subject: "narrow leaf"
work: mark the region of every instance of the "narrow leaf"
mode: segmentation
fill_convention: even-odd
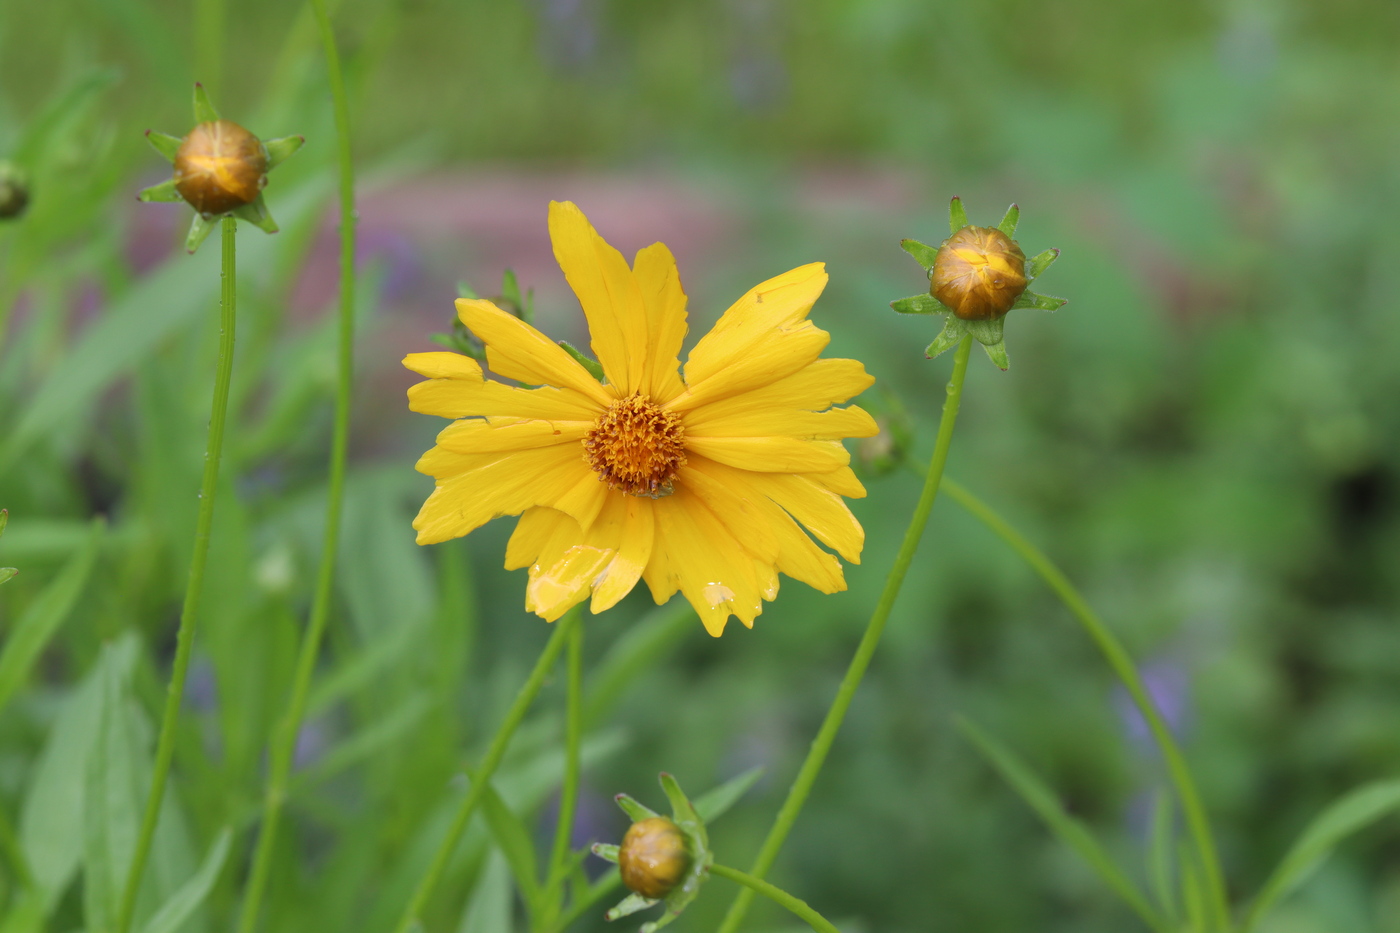
[[[1027,272],[1027,280],[1033,280],[1045,272],[1055,261],[1059,257],[1060,249],[1053,248],[1046,250],[1032,258],[1029,262]]]
[[[892,309],[901,314],[934,314],[947,313],[949,309],[930,294],[924,293],[889,302]]]
[[[901,240],[900,246],[909,254],[928,272],[934,264],[938,248],[930,246],[914,239],[907,238]]]
[[[507,861],[530,917],[534,918],[539,913],[541,894],[537,878],[538,862],[534,845],[529,831],[519,817],[502,799],[496,790],[488,783],[482,799],[483,811],[495,842]]]
[[[518,314],[523,316],[524,304],[516,275],[511,269],[505,269],[502,278],[502,297],[511,303]]]
[[[955,233],[962,228],[970,225],[968,217],[960,197],[955,196],[951,199],[949,212],[950,218],[950,232]]]
[[[231,840],[231,831],[226,828],[219,833],[196,874],[185,882],[159,909],[142,929],[142,933],[177,933],[181,926],[206,898],[224,865]]]
[[[1109,858],[1083,824],[1065,811],[1050,789],[1020,760],[1011,751],[967,719],[958,716],[955,723],[977,749],[1062,841],[1082,857],[1107,885],[1111,888],[1153,929],[1166,932],[1169,928],[1134,885]]]
[[[1178,899],[1173,884],[1174,812],[1171,794],[1159,790],[1154,796],[1154,809],[1147,854],[1147,872],[1154,895],[1160,907],[1169,920],[1175,922],[1179,915]]]
[[[87,541],[57,576],[26,609],[0,651],[0,711],[23,684],[39,655],[70,613],[85,585],[97,553],[103,525],[98,521],[92,527]],[[0,570],[0,582],[7,578]]]
[[[701,819],[708,823],[718,818],[730,809],[763,775],[765,769],[761,766],[757,766],[744,772],[699,796],[694,802],[694,807]]]
[[[1302,884],[1345,838],[1369,826],[1392,812],[1400,809],[1400,780],[1389,780],[1366,785],[1347,794],[1330,805],[1309,824],[1266,882],[1249,911],[1240,932],[1247,933],[1281,900]]]
[[[493,851],[480,874],[467,905],[457,933],[511,933],[513,928],[512,917],[512,892],[509,867],[503,855],[498,851]]]
[[[604,381],[604,374],[601,364],[581,352],[566,341],[558,341],[559,345],[576,361],[582,365],[594,378],[600,382]]]
[[[1009,238],[1014,238],[1019,221],[1019,217],[1020,213],[1018,205],[1013,203],[1006,212],[1003,218],[998,225],[998,229]]]

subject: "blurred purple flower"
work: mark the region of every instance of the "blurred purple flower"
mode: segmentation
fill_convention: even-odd
[[[599,33],[598,25],[599,13],[597,0],[540,0],[540,53],[545,60],[565,70],[577,70],[587,65],[594,57],[598,47]]]
[[[1141,677],[1148,695],[1173,734],[1179,737],[1185,732],[1190,718],[1190,674],[1183,664],[1173,659],[1157,659],[1141,665]],[[1144,754],[1156,754],[1156,746],[1147,723],[1124,687],[1119,687],[1114,692],[1113,703],[1123,723],[1128,739]]]
[[[357,265],[362,267],[371,260],[382,260],[387,264],[382,289],[382,299],[393,300],[408,294],[422,276],[423,268],[421,252],[411,239],[398,231],[380,228],[366,228],[360,237],[357,246]]]

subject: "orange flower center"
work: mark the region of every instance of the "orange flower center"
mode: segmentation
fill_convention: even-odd
[[[683,444],[684,430],[679,416],[664,410],[647,397],[636,394],[615,401],[586,435],[583,443],[590,466],[611,489],[618,489],[630,495],[659,498],[670,494],[677,471],[686,463]]]

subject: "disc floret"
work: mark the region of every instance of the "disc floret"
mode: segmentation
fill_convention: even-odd
[[[659,498],[671,494],[676,473],[686,464],[683,425],[678,415],[663,408],[643,394],[632,394],[613,403],[584,438],[585,457],[590,466],[609,487],[636,496]]]

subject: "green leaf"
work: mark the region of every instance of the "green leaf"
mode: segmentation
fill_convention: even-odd
[[[208,218],[196,212],[186,239],[185,246],[187,252],[193,254],[219,224],[219,218]]]
[[[305,141],[304,137],[297,135],[262,141],[268,153],[268,171],[272,170],[301,148]]]
[[[966,322],[952,315],[948,315],[943,329],[931,344],[926,348],[925,353],[926,358],[933,359],[956,346],[967,333]]]
[[[470,286],[465,280],[459,280],[456,286],[458,298],[470,300],[475,300],[480,297]]]
[[[196,874],[187,880],[159,909],[142,929],[142,933],[178,933],[182,925],[207,897],[225,862],[231,840],[231,831],[227,827],[219,833]]]
[[[1251,906],[1240,933],[1247,933],[1280,901],[1302,884],[1345,838],[1367,827],[1400,808],[1400,780],[1389,780],[1369,784],[1350,792],[1331,804],[1308,825],[1274,871]]]
[[[1050,789],[1012,752],[966,718],[958,716],[955,721],[957,726],[983,756],[1020,795],[1062,841],[1082,857],[1107,885],[1111,888],[1153,929],[1166,933],[1169,927],[1133,884],[1109,858],[1084,825],[1065,811]]]
[[[907,238],[900,241],[901,248],[914,258],[927,273],[934,264],[938,249],[911,238]]]
[[[951,199],[949,212],[950,220],[950,233],[955,233],[962,228],[971,225],[960,197],[956,196]]]
[[[512,933],[512,908],[513,896],[509,867],[503,855],[498,851],[493,851],[480,874],[467,904],[457,933]]]
[[[1013,203],[1006,212],[1003,218],[997,226],[999,230],[1009,238],[1014,238],[1019,221],[1019,206]]]
[[[1187,920],[1187,929],[1191,931],[1206,930],[1208,926],[1205,888],[1193,853],[1185,844],[1178,844],[1177,860],[1182,880],[1182,899]]]
[[[557,343],[576,361],[582,365],[597,381],[603,382],[605,377],[601,364],[587,356],[567,342],[562,340]]]
[[[502,297],[513,305],[517,311],[523,318],[524,304],[516,275],[511,269],[505,269],[502,278]]]
[[[0,509],[0,536],[3,536],[4,531],[8,523],[8,509]]]
[[[694,802],[694,807],[701,819],[708,823],[723,815],[762,777],[765,769],[761,766],[756,766],[701,795]]]
[[[541,892],[537,877],[538,860],[530,833],[521,819],[502,799],[496,790],[488,783],[482,799],[482,808],[492,835],[498,848],[505,857],[530,917],[535,918],[541,906]]]
[[[201,83],[195,83],[193,97],[193,109],[196,123],[202,123],[220,120],[219,114],[210,101],[206,91]]]
[[[0,650],[0,711],[4,708],[25,681],[36,660],[71,611],[83,589],[95,560],[104,525],[100,520],[93,523],[86,542],[57,576],[28,606]],[[5,578],[0,570],[0,583]]]
[[[1055,262],[1061,250],[1053,248],[1046,250],[1032,258],[1028,263],[1027,277],[1030,282],[1042,274]]]
[[[154,149],[169,161],[173,162],[183,141],[180,137],[153,130],[147,130],[145,135],[148,142]]]
[[[939,314],[948,313],[949,309],[931,295],[924,293],[889,302],[892,309],[901,314]]]
[[[321,783],[359,763],[368,760],[391,747],[395,741],[418,724],[429,710],[430,704],[425,694],[419,693],[411,696],[391,712],[367,726],[343,742],[337,745],[313,765],[298,773],[293,783],[294,790],[299,790]]]
[[[1155,898],[1166,917],[1175,923],[1179,917],[1178,900],[1173,886],[1174,812],[1171,794],[1159,790],[1154,796],[1154,808],[1147,854],[1147,872]]]
[[[639,822],[643,820],[656,817],[660,814],[641,804],[629,795],[625,794],[617,794],[615,800],[633,822]]]
[[[1013,305],[1011,310],[1026,308],[1032,308],[1052,312],[1068,303],[1067,299],[1041,295],[1027,290],[1021,294]]]
[[[138,201],[145,202],[177,202],[183,200],[176,187],[176,181],[172,178],[158,184],[142,189],[137,196]]]
[[[279,227],[268,211],[263,193],[259,192],[258,196],[249,204],[238,207],[232,212],[234,216],[250,223],[269,234],[279,233]]]
[[[591,673],[584,705],[584,728],[591,728],[603,720],[629,688],[635,686],[648,670],[655,668],[687,634],[697,632],[695,615],[688,603],[673,601],[671,605],[657,608],[617,639],[602,660]]]

